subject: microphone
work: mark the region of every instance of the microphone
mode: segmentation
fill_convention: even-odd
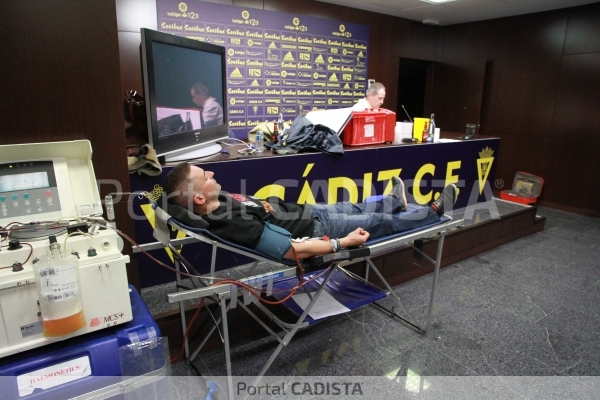
[[[404,106],[405,105],[401,105],[403,109],[405,112],[406,116],[407,116],[411,123],[413,122],[407,111]]]

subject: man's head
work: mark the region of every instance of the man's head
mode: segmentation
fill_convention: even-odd
[[[167,176],[164,181],[163,188],[169,202],[173,203],[192,210],[199,214],[206,214],[207,206],[212,202],[217,200],[221,187],[213,178],[214,173],[210,171],[206,171],[199,167],[184,162],[177,165]]]
[[[209,97],[209,92],[206,86],[202,83],[196,83],[191,89],[191,94],[192,100],[197,106],[202,107],[206,101]]]
[[[386,93],[384,85],[378,82],[375,82],[369,86],[366,92],[366,99],[372,108],[376,109],[381,107],[382,103],[383,104]]]

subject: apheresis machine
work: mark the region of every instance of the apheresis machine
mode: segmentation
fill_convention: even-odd
[[[89,140],[64,142],[10,145],[0,146],[0,358],[51,343],[131,321],[132,313],[126,269],[129,258],[121,253],[122,245],[117,233],[102,217],[102,208],[92,163],[92,150]]]

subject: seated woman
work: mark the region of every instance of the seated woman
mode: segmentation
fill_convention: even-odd
[[[392,177],[393,188],[391,194],[373,202],[356,204],[342,202],[330,205],[292,204],[273,199],[266,200],[246,195],[224,192],[214,178],[214,173],[184,162],[176,166],[167,176],[163,185],[168,201],[190,210],[208,223],[210,232],[223,239],[267,254],[277,259],[301,259],[329,253],[344,248],[361,246],[369,239],[416,229],[439,221],[446,207],[455,203],[458,192],[454,184],[447,186],[440,197],[429,206],[421,207],[408,213],[403,181],[398,177]],[[327,240],[309,240],[313,238],[324,238]]]

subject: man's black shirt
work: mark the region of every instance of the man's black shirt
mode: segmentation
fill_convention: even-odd
[[[209,231],[219,237],[242,246],[254,249],[258,243],[262,234],[265,222],[278,226],[290,232],[293,238],[311,237],[314,229],[314,223],[309,210],[302,205],[282,202],[277,198],[271,198],[267,200],[262,200],[255,197],[221,191],[218,197],[220,204],[216,210],[203,217],[209,224]]]

